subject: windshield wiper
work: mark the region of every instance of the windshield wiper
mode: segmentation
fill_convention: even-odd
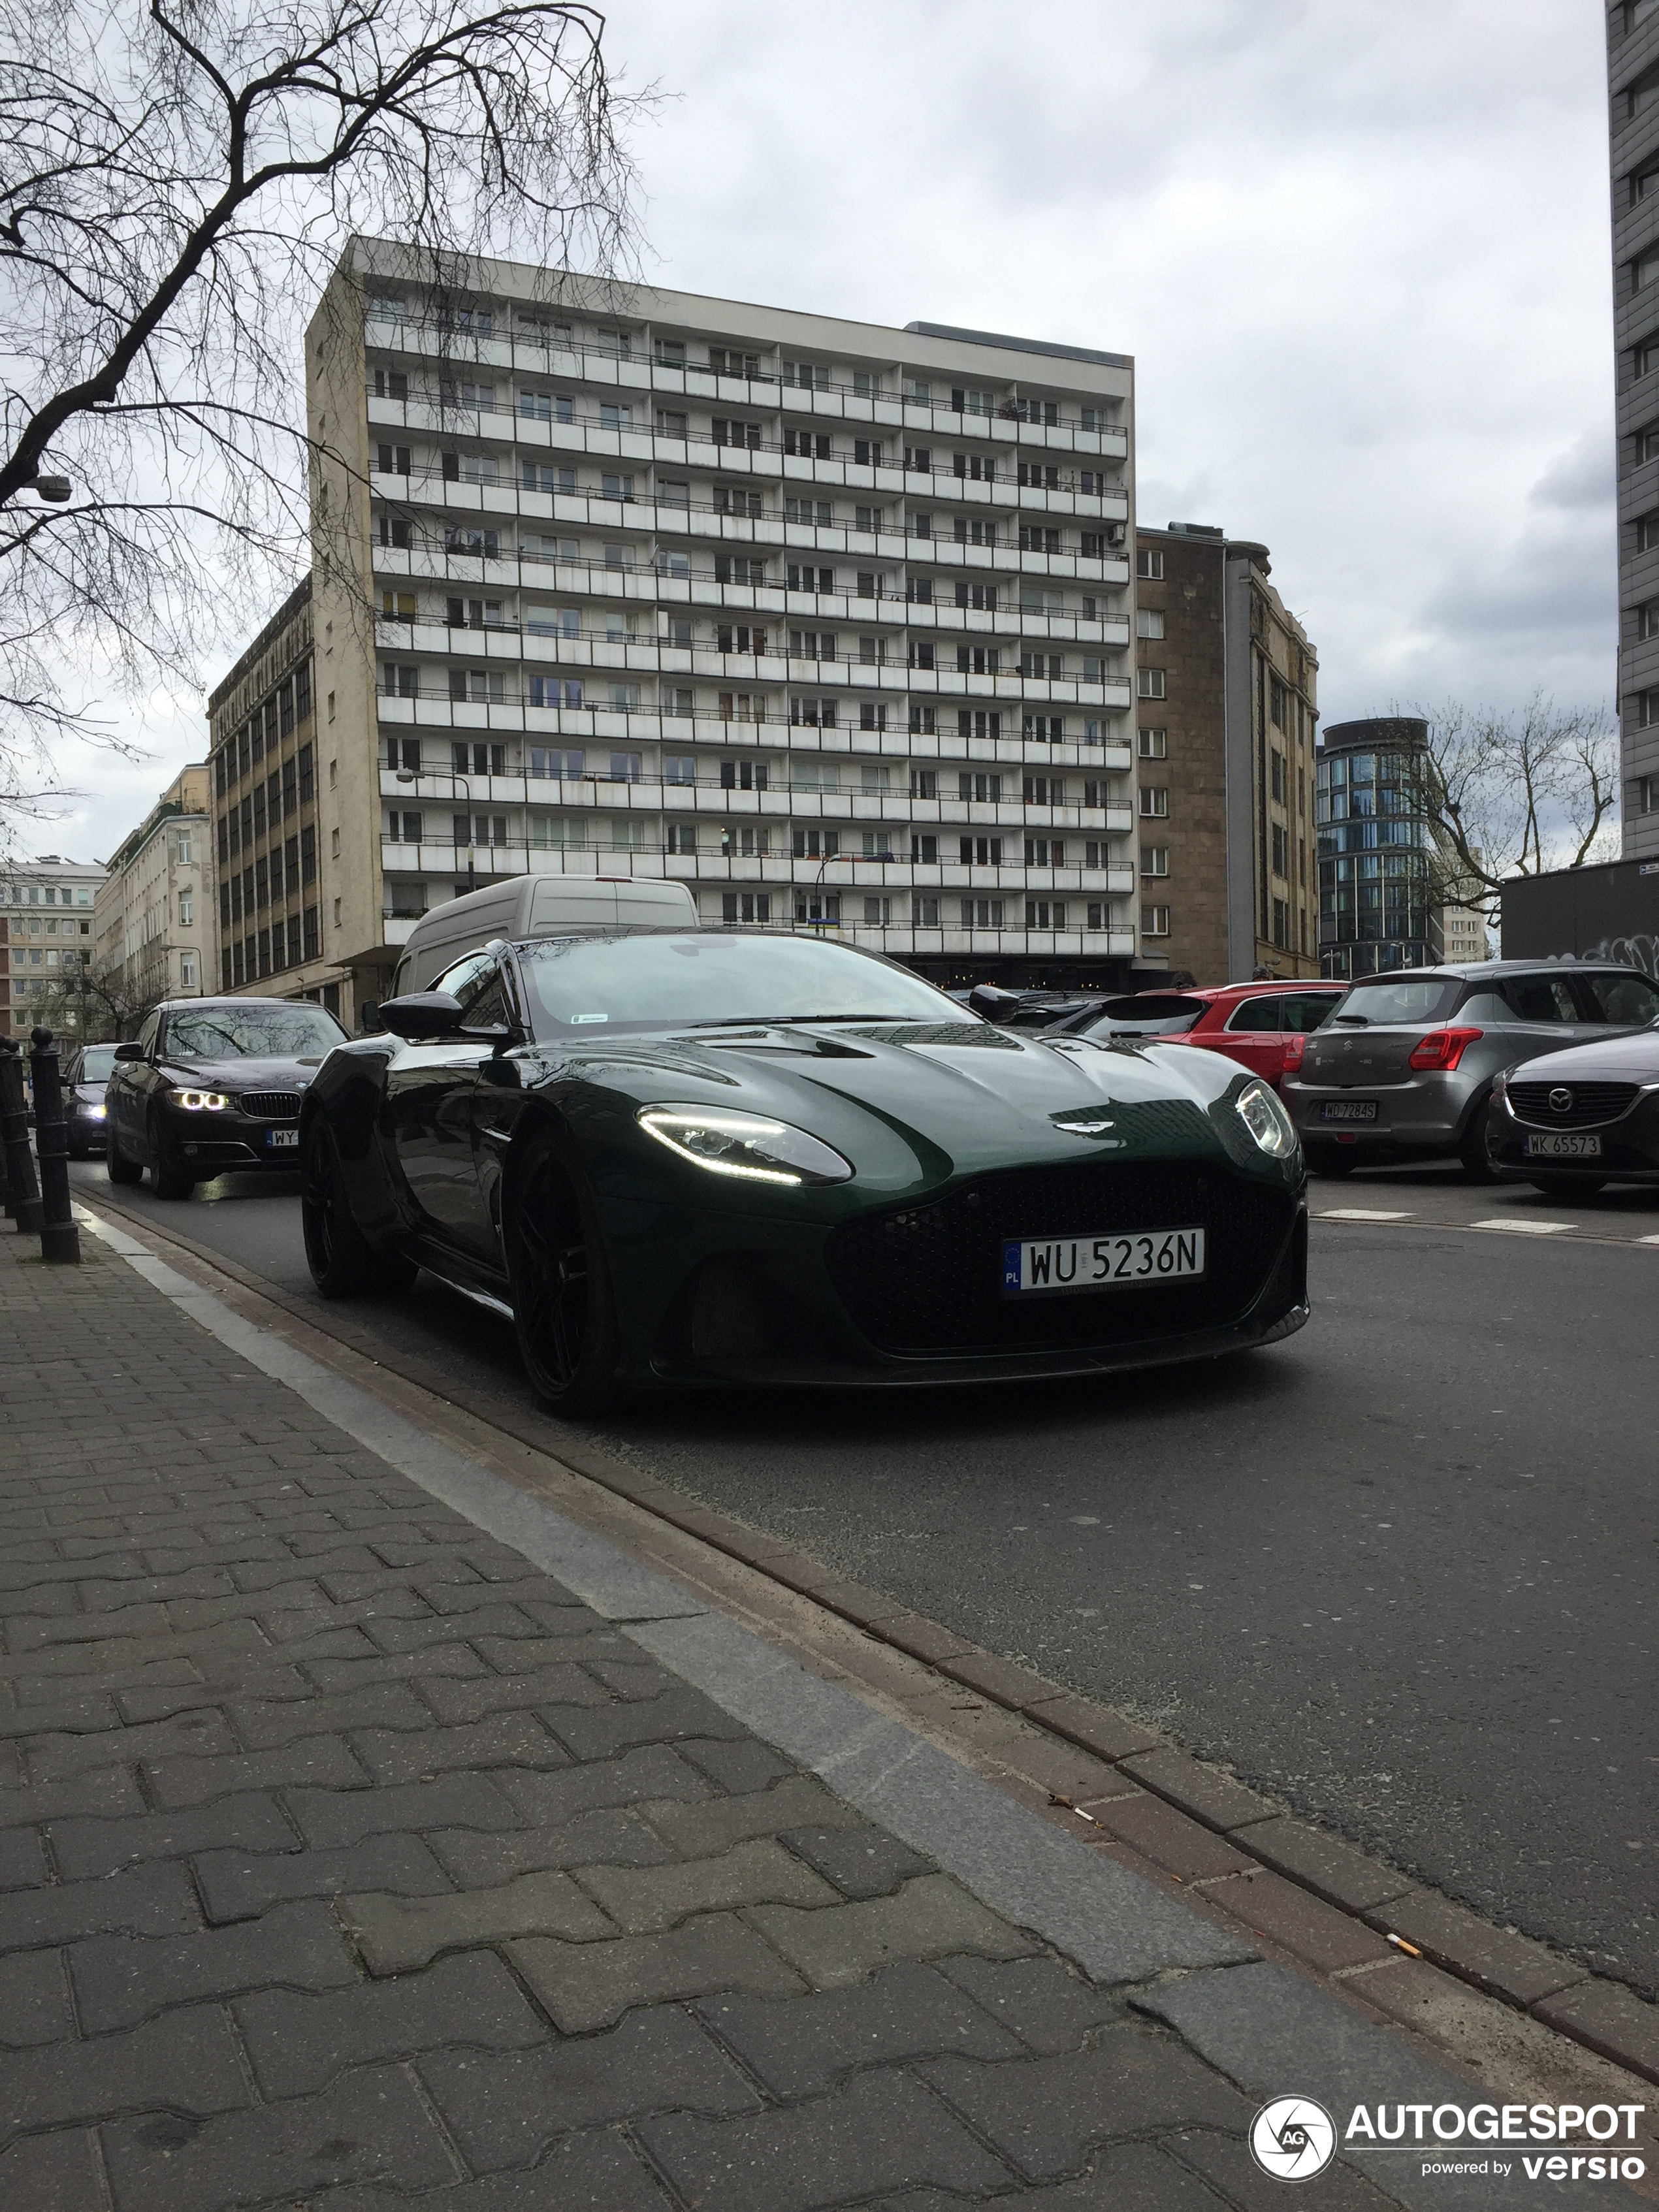
[[[685,1025],[693,1028],[718,1027],[761,1027],[796,1026],[816,1023],[866,1021],[901,1021],[911,1018],[901,1015],[864,1012],[841,1012],[720,1018],[696,1021]]]
[[[1361,1016],[1347,1014],[1340,1014],[1334,1017],[1334,1022],[1364,1026],[1369,1024],[1368,1018]]]

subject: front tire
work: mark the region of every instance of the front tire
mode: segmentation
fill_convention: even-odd
[[[606,1255],[592,1199],[549,1139],[536,1139],[510,1194],[507,1246],[517,1337],[524,1367],[535,1389],[551,1411],[566,1418],[592,1418],[611,1408],[621,1395],[617,1373],[622,1346]]]
[[[1359,1164],[1357,1156],[1339,1151],[1309,1150],[1306,1154],[1309,1168],[1317,1176],[1340,1179],[1352,1174]]]
[[[1467,1179],[1479,1184],[1493,1184],[1498,1178],[1490,1156],[1489,1138],[1491,1118],[1491,1101],[1486,1100],[1478,1106],[1472,1116],[1459,1147],[1459,1158]]]
[[[1594,1195],[1604,1188],[1607,1178],[1545,1176],[1530,1177],[1534,1188],[1548,1197],[1569,1202],[1579,1197]]]
[[[306,1129],[301,1146],[301,1225],[307,1262],[314,1284],[325,1297],[337,1298],[376,1293],[398,1294],[410,1288],[417,1270],[411,1262],[379,1251],[366,1240],[350,1210],[337,1139],[331,1127],[319,1115]]]
[[[152,1156],[151,1174],[153,1189],[157,1198],[170,1201],[188,1200],[195,1188],[196,1177],[178,1164],[168,1159],[163,1136],[158,1119],[152,1114],[149,1125]]]
[[[108,1179],[112,1185],[131,1187],[141,1183],[143,1170],[141,1164],[131,1160],[121,1152],[115,1131],[112,1128],[106,1133],[105,1160]]]

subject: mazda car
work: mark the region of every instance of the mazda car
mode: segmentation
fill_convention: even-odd
[[[422,1267],[512,1319],[530,1380],[555,1411],[591,1416],[626,1387],[908,1383],[1103,1373],[1269,1344],[1307,1319],[1304,1170],[1291,1126],[1271,1087],[1212,1053],[1018,1034],[973,1017],[928,983],[881,956],[803,935],[709,929],[492,945],[380,1012],[389,1033],[341,1044],[320,1067],[301,1107],[302,1217],[309,1268],[325,1296],[398,1291]]]
[[[1610,1181],[1659,1186],[1659,1024],[1638,1032],[1554,1054],[1544,1065],[1526,1066],[1498,1076],[1493,1085],[1491,1157],[1500,1178],[1528,1181],[1550,1196],[1571,1200],[1592,1194]]]
[[[147,1016],[137,1040],[116,1047],[107,1094],[105,1143],[108,1177],[116,1184],[136,1184],[148,1167],[158,1197],[187,1199],[196,1184],[229,1171],[294,1170],[297,1165],[301,1108],[307,1088],[330,1051],[347,1036],[339,1022],[318,1005],[274,999],[234,998],[222,1000],[191,999],[162,1005]]]

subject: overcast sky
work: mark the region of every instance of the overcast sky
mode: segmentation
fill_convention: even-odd
[[[616,0],[608,46],[635,88],[654,79],[667,97],[638,138],[650,279],[676,288],[901,325],[915,318],[1121,350],[1136,359],[1140,519],[1206,521],[1270,546],[1274,581],[1316,641],[1325,721],[1451,697],[1508,707],[1540,684],[1563,702],[1612,702],[1615,640],[1608,197],[1601,9],[1583,0],[844,0],[827,9],[783,0]],[[200,701],[161,697],[122,714],[151,753],[141,768],[67,758],[64,780],[96,789],[34,845],[105,859],[182,763],[206,749]],[[228,635],[210,684],[246,640]]]

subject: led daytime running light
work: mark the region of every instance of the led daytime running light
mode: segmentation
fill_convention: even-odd
[[[647,1133],[684,1159],[711,1173],[790,1188],[849,1180],[854,1170],[840,1154],[810,1133],[778,1121],[727,1110],[705,1110],[689,1106],[665,1105],[641,1109],[636,1118]]]
[[[1233,1102],[1258,1148],[1272,1157],[1285,1157],[1295,1150],[1297,1141],[1295,1129],[1276,1095],[1259,1080],[1248,1084]]]
[[[173,1094],[174,1103],[189,1110],[222,1110],[230,1109],[234,1102],[228,1095],[218,1092],[193,1090],[179,1090]]]

